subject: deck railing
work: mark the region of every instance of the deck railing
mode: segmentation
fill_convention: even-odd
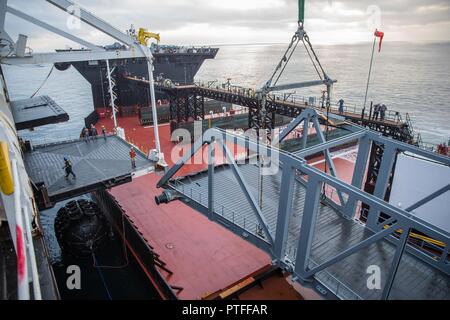
[[[268,98],[280,101],[284,101],[289,102],[295,105],[304,106],[306,105],[318,108],[324,107],[325,112],[325,102],[322,97],[312,96],[304,96],[293,93],[270,93]],[[216,80],[210,81],[203,81],[201,80],[194,83],[198,87],[209,89],[221,90],[241,95],[246,97],[255,98],[256,96],[256,89],[239,86],[227,82],[225,83],[220,83]],[[358,115],[366,119],[375,120],[374,117],[373,107],[364,108],[353,102],[344,102],[344,114]],[[400,112],[395,110],[391,110],[387,109],[385,114],[384,119],[398,123],[402,123],[403,119]],[[331,112],[335,113],[339,113],[339,101],[335,101],[331,103]],[[378,115],[378,120],[381,121],[380,115]],[[405,116],[409,118],[408,115]]]

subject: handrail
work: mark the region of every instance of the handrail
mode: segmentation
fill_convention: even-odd
[[[256,97],[256,90],[253,88],[248,88],[231,84],[227,82],[223,83],[218,83],[216,79],[214,82],[211,81],[199,80],[193,83],[198,87],[209,89],[223,90],[228,92],[235,93],[249,97]],[[321,106],[322,97],[312,96],[307,97],[299,95],[295,93],[274,93],[268,94],[272,99],[280,101],[287,101],[294,104],[304,105],[306,104],[318,108],[322,107]],[[373,117],[369,110],[360,107],[355,103],[344,103],[344,113],[350,113],[361,116],[367,119],[372,119]],[[403,123],[402,117],[400,112],[396,110],[387,110],[384,119],[399,123]],[[331,110],[339,112],[339,102],[337,101],[331,104]],[[210,85],[213,83],[216,84],[214,86]],[[409,118],[408,114],[405,118]]]
[[[10,160],[12,173],[13,189],[11,202],[14,212],[9,218],[8,222],[11,230],[11,234],[15,233],[15,246],[16,256],[17,278],[17,298],[20,300],[30,300],[29,273],[28,267],[30,267],[31,275],[31,280],[33,288],[33,298],[36,300],[41,300],[41,290],[39,280],[39,276],[35,254],[30,220],[28,214],[30,214],[32,209],[30,200],[25,198],[28,196],[23,192],[24,189],[21,183],[21,177],[19,171],[18,158],[13,154]],[[6,138],[7,142],[11,144],[8,138]],[[17,149],[14,145],[11,149]]]
[[[17,163],[17,159],[12,159],[12,164],[14,184],[14,207],[15,211],[14,220],[14,227],[16,235],[16,250],[17,264],[18,298],[20,300],[30,300],[30,295],[28,283],[28,270],[27,261],[26,246],[24,234],[25,234],[23,221],[22,214],[21,197],[21,193]]]

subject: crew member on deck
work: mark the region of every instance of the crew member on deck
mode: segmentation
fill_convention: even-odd
[[[339,114],[343,114],[344,112],[344,100],[341,98],[339,101]]]
[[[106,133],[106,129],[104,125],[102,125],[101,128],[102,134],[105,141],[106,141],[107,136]]]
[[[63,169],[65,169],[66,174],[65,178],[68,178],[70,174],[72,175],[75,180],[76,176],[73,171],[72,168],[72,163],[66,158],[64,158],[64,165]]]
[[[98,137],[98,132],[96,128],[92,123],[91,126],[91,136],[93,140],[96,139],[97,135]]]
[[[84,141],[87,143],[89,142],[89,130],[86,126],[83,130],[83,133],[82,133]]]
[[[384,121],[387,108],[385,104],[381,104],[381,106],[379,108],[380,116],[380,120],[383,121]]]
[[[136,168],[136,163],[135,161],[136,157],[136,153],[133,147],[131,147],[129,154],[131,160],[132,168]]]
[[[378,120],[378,117],[380,109],[380,104],[375,104],[374,107],[373,118],[374,120]]]

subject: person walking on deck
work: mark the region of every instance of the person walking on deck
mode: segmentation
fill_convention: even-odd
[[[102,125],[101,130],[104,140],[106,141],[107,136],[106,129],[104,125]]]
[[[71,175],[72,175],[75,180],[76,176],[73,171],[72,166],[72,165],[71,161],[66,158],[64,158],[64,165],[63,170],[64,168],[66,173],[65,178],[67,179],[71,173]]]
[[[379,113],[380,109],[380,104],[376,104],[374,105],[373,118],[374,120],[378,120]]]
[[[131,147],[129,154],[133,170],[135,167],[136,169],[136,153],[133,147]]]
[[[344,100],[341,98],[339,101],[339,107],[338,111],[339,109],[339,114],[343,114],[344,112]]]

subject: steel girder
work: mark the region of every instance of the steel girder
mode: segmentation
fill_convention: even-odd
[[[169,94],[170,97],[175,97],[178,95],[177,91],[182,91],[189,95],[195,94],[202,97],[238,105],[248,108],[249,112],[249,128],[259,129],[264,127],[268,129],[274,128],[274,120],[276,114],[294,118],[300,115],[304,110],[309,108],[306,104],[293,104],[286,101],[276,100],[269,95],[266,100],[266,118],[263,122],[260,115],[261,101],[254,95],[246,95],[239,92],[219,90],[220,89],[209,88],[191,85],[193,86],[180,88],[160,87],[159,89]],[[382,134],[400,141],[409,143],[413,141],[413,138],[407,124],[376,123],[370,119],[358,117],[358,118],[346,116],[348,120],[356,124],[369,128]],[[173,103],[174,111],[177,104]],[[179,107],[184,108],[181,104]],[[172,115],[175,115],[175,110]],[[178,119],[174,116],[173,119]]]
[[[211,203],[206,206],[192,198],[186,190],[184,196],[189,199],[189,203],[212,220],[217,222],[269,253],[279,266],[293,273],[294,277],[305,284],[315,283],[317,274],[334,264],[378,241],[387,240],[393,243],[396,247],[386,283],[381,295],[383,299],[388,298],[402,256],[406,251],[449,275],[450,268],[443,257],[448,254],[450,243],[450,234],[415,217],[405,210],[393,206],[375,195],[369,194],[361,190],[362,174],[353,177],[352,184],[348,184],[307,164],[303,158],[274,148],[256,143],[247,137],[237,136],[218,129],[209,129],[202,138],[196,141],[191,153],[186,155],[174,166],[166,174],[158,183],[158,187],[166,187],[181,190],[177,187],[180,180],[170,181],[174,174],[206,143],[222,143],[228,141],[246,148],[254,152],[258,151],[267,154],[277,154],[282,165],[281,179],[276,230],[270,230],[262,218],[266,236],[265,238],[223,217]],[[323,183],[333,187],[349,196],[347,206],[339,213],[347,217],[353,217],[355,202],[367,203],[374,211],[387,213],[391,218],[381,223],[379,228],[373,229],[367,226],[372,235],[356,244],[350,246],[341,252],[332,255],[322,263],[311,265],[309,255],[320,198]],[[308,176],[308,181],[304,184],[306,188],[306,200],[303,211],[302,223],[295,262],[287,260],[285,247],[293,193],[293,186],[298,177],[295,172]],[[370,145],[375,142],[387,145],[393,155],[397,150],[412,152],[450,166],[450,159],[386,138],[379,134],[364,130],[353,135],[348,139],[359,139],[361,145],[356,164],[357,168],[366,165]],[[439,259],[432,258],[407,244],[410,230],[416,230],[446,244]],[[210,164],[208,168],[209,193],[214,198],[218,193],[227,191],[213,189],[214,173],[214,166]],[[335,144],[331,141],[315,146],[311,152],[328,149]],[[234,172],[239,172],[239,168],[229,152],[225,149],[231,168]],[[438,190],[421,201],[426,202],[447,191],[448,187],[442,190]],[[243,193],[249,195],[248,188],[245,182],[240,184]],[[404,231],[398,239],[392,235],[400,228]],[[275,235],[271,238],[266,238],[267,234]],[[254,210],[261,218],[260,211]],[[384,189],[380,184],[379,189]]]

